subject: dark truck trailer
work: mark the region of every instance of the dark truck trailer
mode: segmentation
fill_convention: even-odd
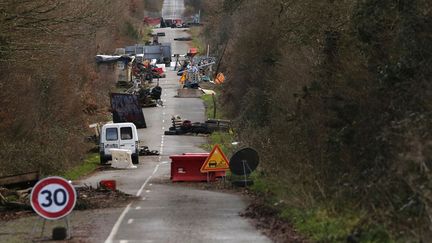
[[[166,67],[169,67],[171,63],[171,43],[161,43],[163,44],[155,45],[143,45],[139,44],[132,46],[127,46],[125,49],[125,53],[128,55],[134,55],[143,54],[145,59],[156,59],[158,64],[165,64]]]

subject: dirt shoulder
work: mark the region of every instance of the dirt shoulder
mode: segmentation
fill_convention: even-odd
[[[77,203],[73,212],[69,217],[72,231],[72,238],[66,242],[103,242],[109,234],[113,224],[125,206],[131,202],[138,199],[136,197],[119,191],[112,191],[99,188],[81,187],[76,189],[78,196]],[[51,238],[52,228],[59,226],[64,227],[66,221],[62,219],[55,221],[47,221],[43,235],[42,233],[43,219],[27,207],[11,208],[0,207],[0,242],[28,242],[32,240],[38,242],[47,241]]]

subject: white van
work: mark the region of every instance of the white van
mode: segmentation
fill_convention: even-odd
[[[132,123],[126,122],[128,123],[116,123],[106,124],[102,127],[100,135],[100,143],[99,147],[100,159],[101,164],[105,164],[107,161],[112,160],[110,149],[114,148],[121,149],[129,149],[132,153],[132,161],[135,165],[139,163],[139,141],[136,126]]]

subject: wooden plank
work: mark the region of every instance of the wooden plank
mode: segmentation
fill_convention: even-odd
[[[20,174],[9,176],[0,177],[0,185],[7,185],[23,183],[28,182],[37,181],[39,178],[39,172],[35,171],[37,172],[32,172]]]

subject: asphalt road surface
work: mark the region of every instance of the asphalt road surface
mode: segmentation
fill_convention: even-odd
[[[164,131],[170,127],[171,118],[174,114],[193,121],[205,121],[203,100],[196,98],[174,98],[179,87],[178,78],[172,68],[167,68],[167,78],[161,80],[163,107],[147,108],[143,109],[147,125],[147,129],[139,129],[141,144],[160,151],[161,155],[140,157],[140,162],[137,169],[127,170],[112,170],[100,172],[80,183],[96,186],[99,181],[105,179],[115,179],[119,190],[138,196],[140,199],[130,204],[119,213],[118,218],[107,222],[103,225],[94,227],[95,232],[101,227],[107,227],[111,229],[105,239],[99,241],[124,243],[131,242],[271,242],[268,238],[260,233],[255,228],[247,219],[240,217],[239,213],[247,207],[247,201],[238,195],[218,192],[201,190],[170,182],[170,155],[179,154],[186,152],[206,152],[198,146],[205,143],[207,138],[200,136],[164,136]],[[166,37],[160,37],[160,42],[172,42],[173,54],[185,54],[188,50],[188,42],[173,41],[174,38],[188,36],[184,29],[156,29],[155,32],[166,32]],[[164,18],[181,17],[184,7],[182,0],[165,0],[162,14]]]

